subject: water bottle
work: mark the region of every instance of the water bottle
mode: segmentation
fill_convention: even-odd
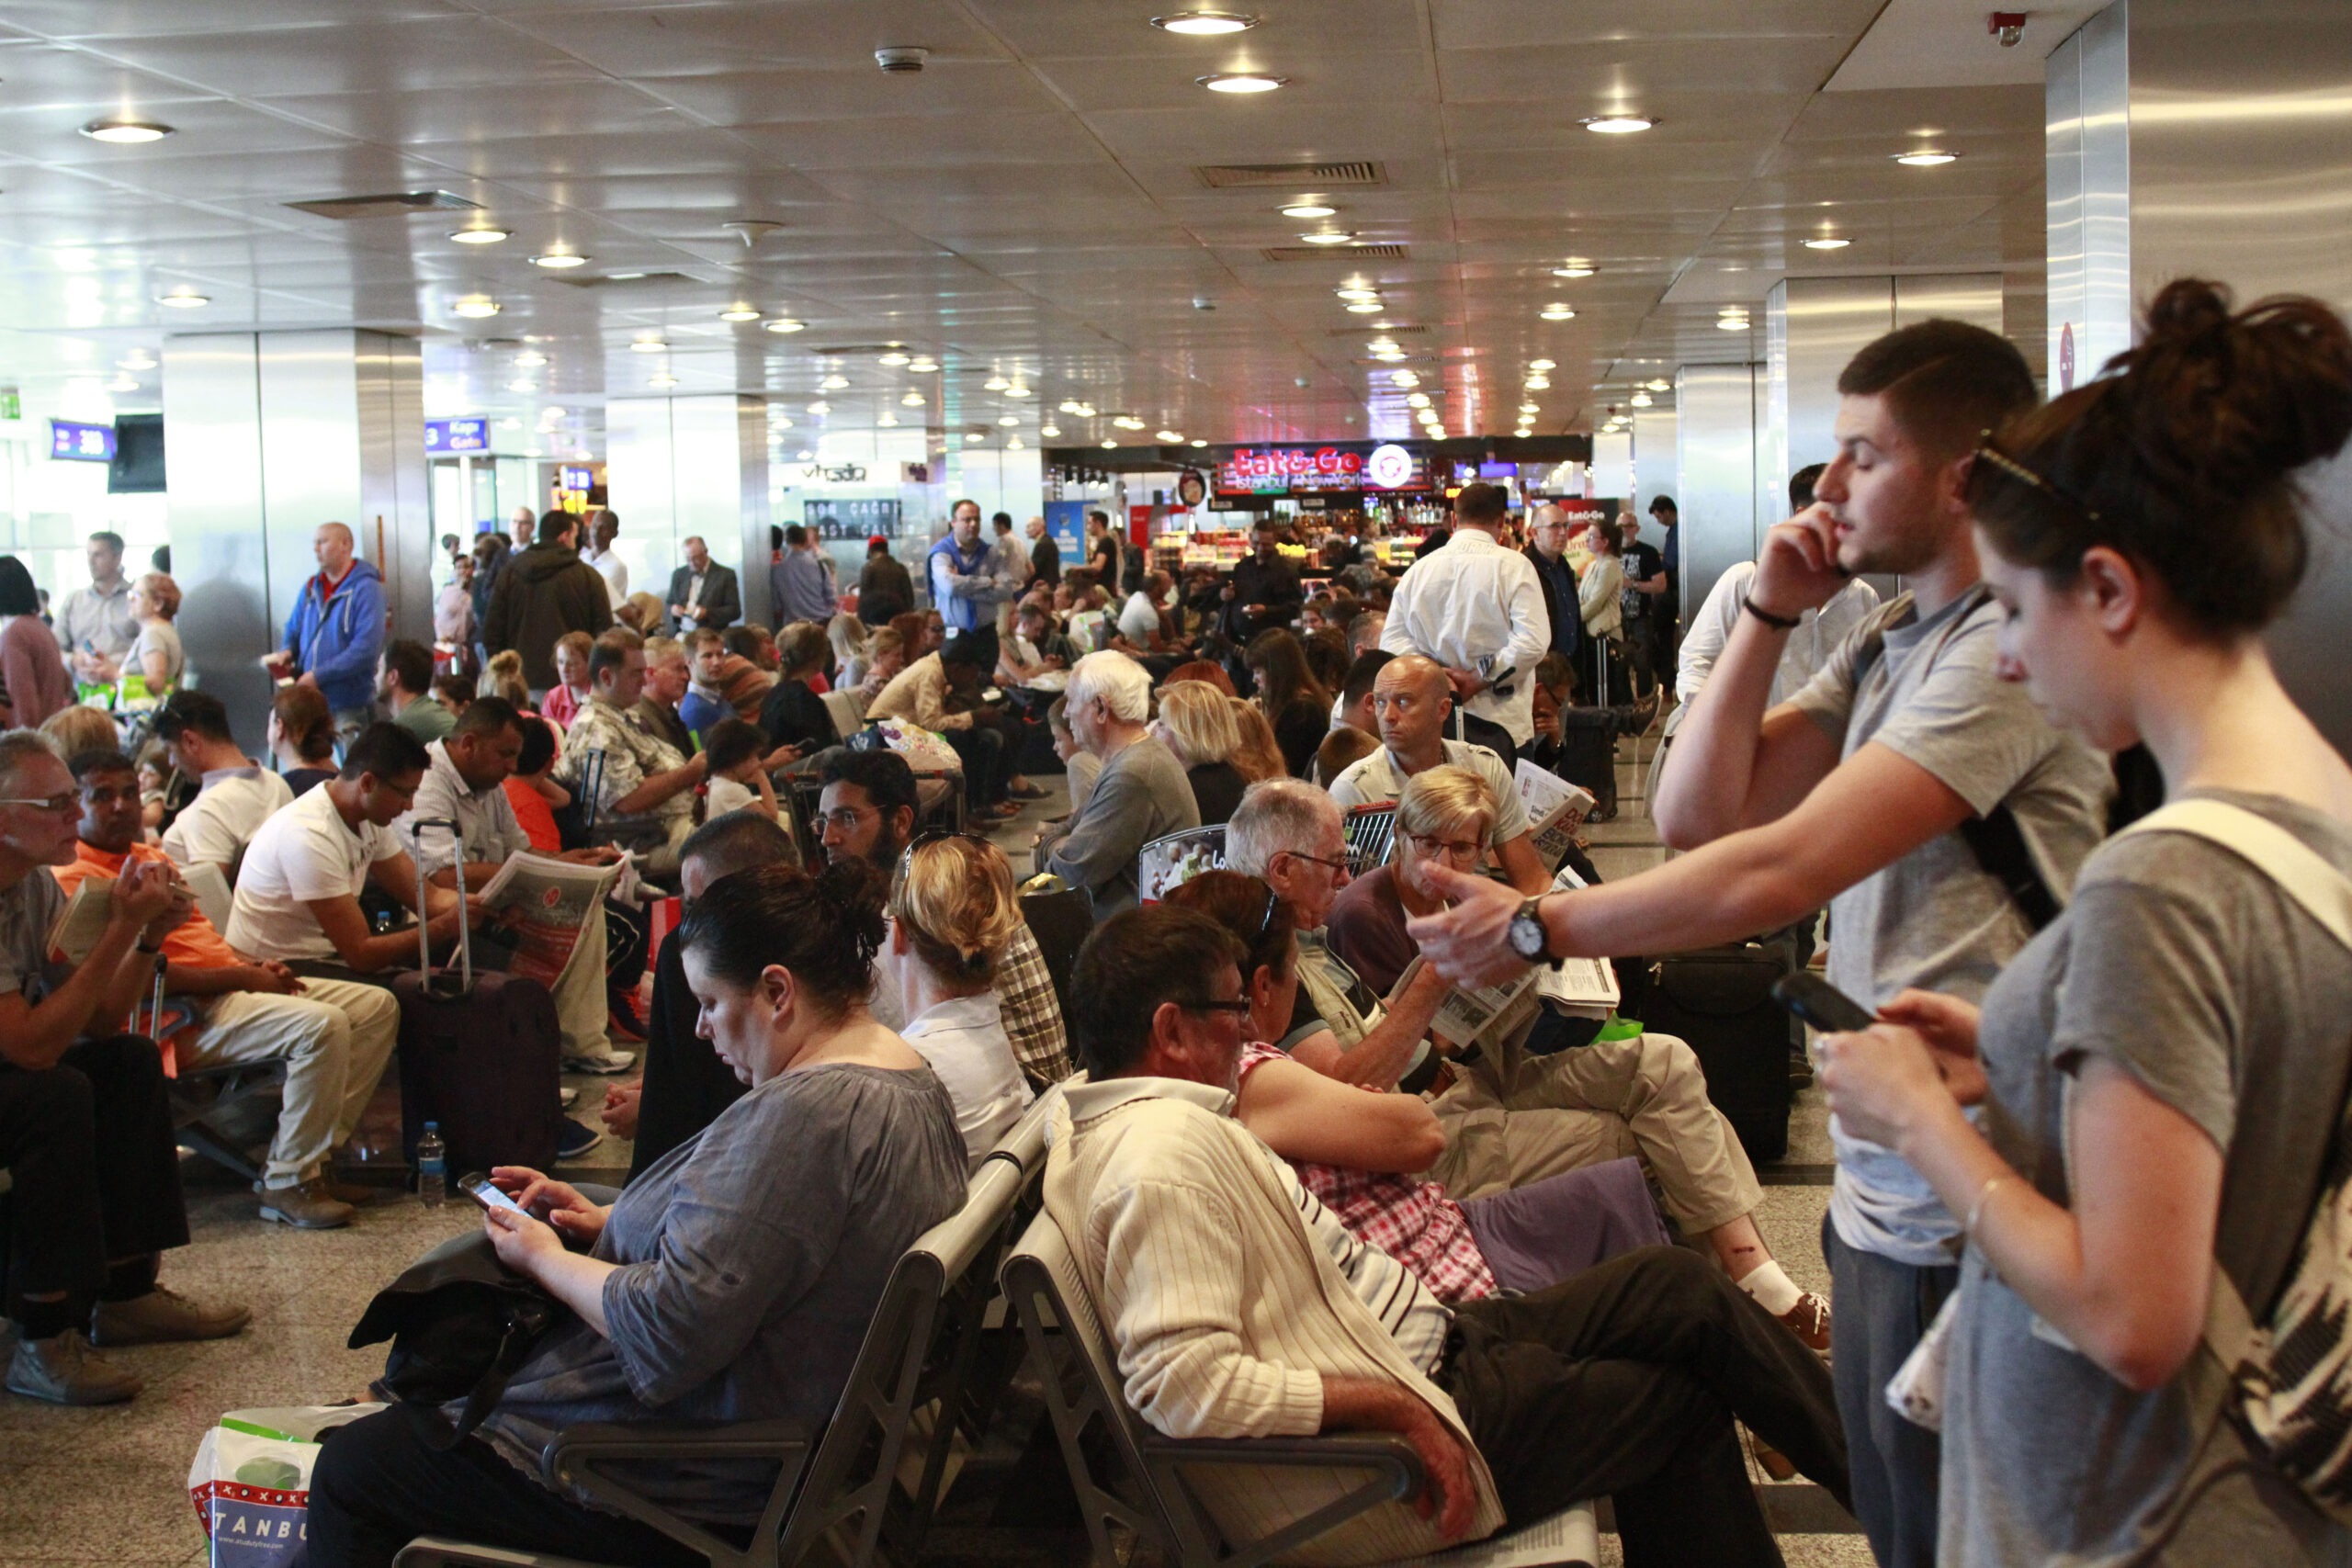
[[[418,1191],[422,1202],[428,1208],[437,1208],[445,1202],[447,1190],[446,1145],[438,1134],[437,1122],[427,1122],[417,1147]]]

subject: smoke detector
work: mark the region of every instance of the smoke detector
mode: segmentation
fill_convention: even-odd
[[[874,54],[879,67],[885,73],[919,73],[923,70],[930,51],[926,48],[903,46],[878,48]]]

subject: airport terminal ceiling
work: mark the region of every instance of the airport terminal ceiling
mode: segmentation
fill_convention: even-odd
[[[1225,444],[1401,433],[1419,392],[1448,435],[1580,433],[1680,364],[1761,359],[1765,295],[1783,276],[1999,272],[2013,337],[2041,359],[2044,239],[2042,61],[2096,6],[2034,9],[2014,47],[1988,34],[1984,6],[1951,0],[1261,0],[1178,28],[1180,0],[736,0],[664,5],[436,0],[0,0],[0,380],[137,411],[160,407],[155,362],[165,333],[362,325],[423,337],[428,415],[487,414],[547,439],[549,457],[599,446],[605,398],[738,391],[775,397],[805,430],[923,426],[1042,446],[1179,435]],[[394,195],[424,201],[332,217],[293,204]],[[876,50],[925,51],[921,71],[883,72]],[[1258,93],[1214,90],[1250,74],[1279,84]]]

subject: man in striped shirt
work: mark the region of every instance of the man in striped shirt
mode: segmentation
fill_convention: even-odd
[[[1401,1503],[1372,1510],[1315,1541],[1313,1561],[1351,1564],[1421,1552],[1610,1494],[1632,1560],[1762,1565],[1781,1561],[1747,1482],[1732,1420],[1742,1419],[1843,1501],[1846,1452],[1821,1362],[1702,1258],[1675,1247],[1642,1248],[1543,1292],[1448,1307],[1389,1255],[1351,1235],[1230,1112],[1247,1014],[1237,940],[1195,911],[1158,905],[1114,916],[1082,948],[1072,980],[1073,1036],[1091,1077],[1057,1106],[1044,1192],[1114,1346],[1127,1399],[1155,1428],[1175,1438],[1287,1436],[1363,1429],[1398,1432],[1420,1453],[1431,1485],[1429,1521]],[[1307,1512],[1318,1503],[1274,1473],[1228,1468],[1202,1482],[1205,1501],[1228,1531],[1255,1538]]]

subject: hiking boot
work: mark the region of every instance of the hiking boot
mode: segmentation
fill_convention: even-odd
[[[339,1228],[349,1224],[356,1213],[355,1205],[333,1196],[323,1177],[294,1185],[265,1188],[258,1211],[262,1219],[285,1224],[300,1229],[319,1230]]]
[[[109,1348],[155,1342],[209,1340],[234,1336],[250,1322],[251,1311],[243,1307],[205,1307],[161,1285],[144,1295],[128,1302],[99,1302],[93,1310],[90,1338],[93,1345]]]
[[[1830,1350],[1832,1333],[1832,1315],[1829,1301],[1815,1293],[1806,1292],[1787,1313],[1779,1315],[1779,1321],[1810,1349],[1826,1358]]]
[[[8,1367],[5,1386],[12,1393],[62,1405],[95,1405],[128,1402],[143,1387],[141,1378],[93,1353],[80,1333],[70,1329],[45,1340],[24,1339],[18,1343]]]

